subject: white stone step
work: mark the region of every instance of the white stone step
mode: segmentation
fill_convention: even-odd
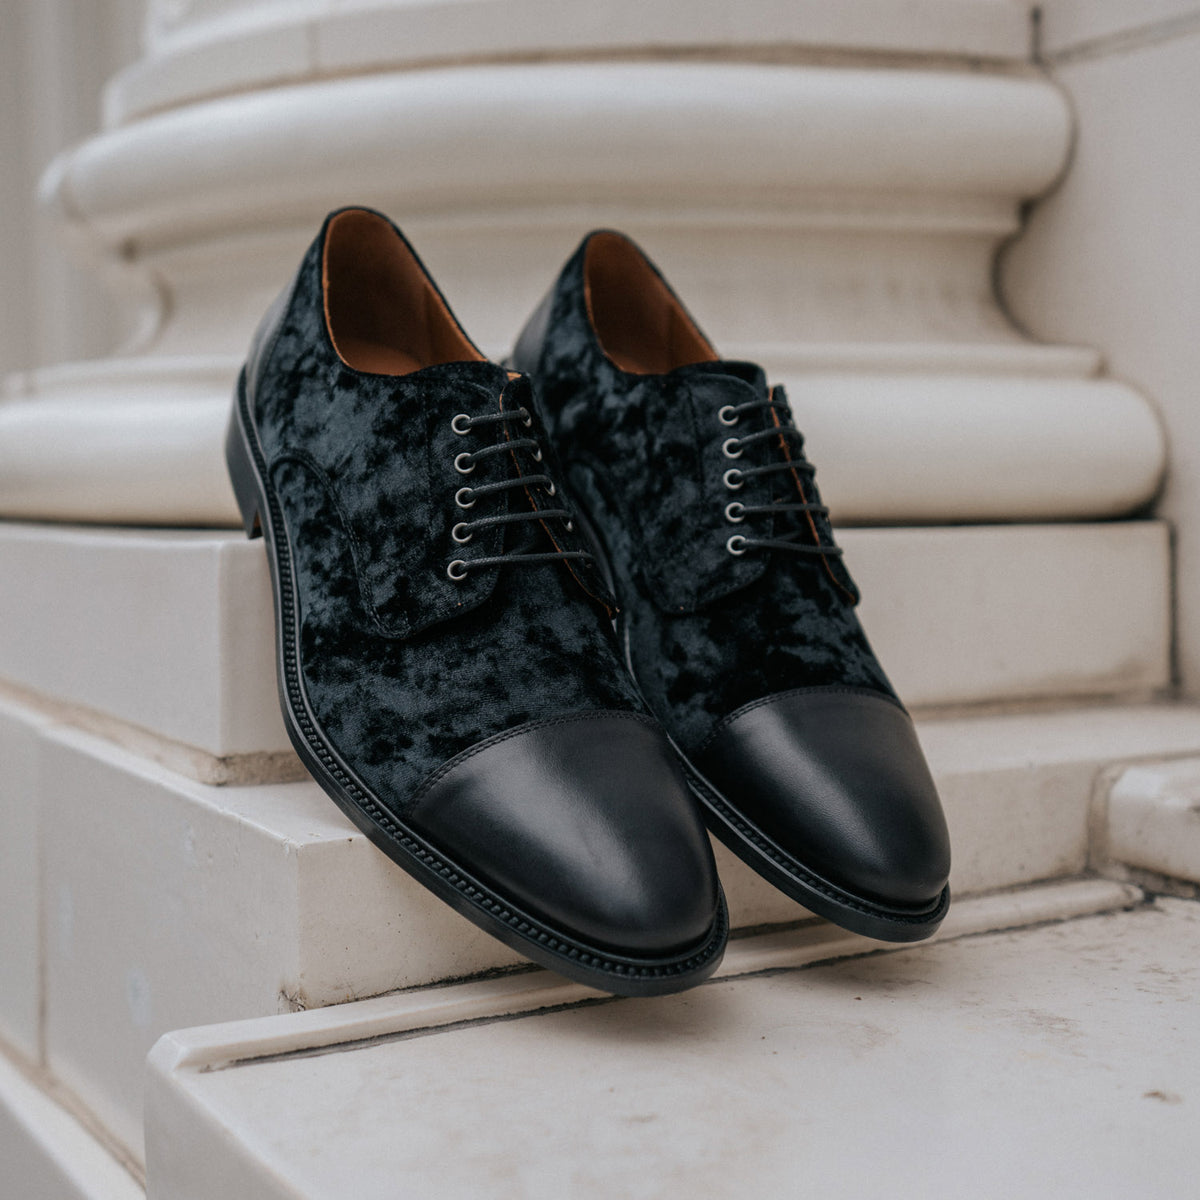
[[[143,1200],[144,1194],[136,1164],[119,1162],[72,1114],[55,1102],[38,1081],[19,1069],[0,1050],[0,1194],[7,1200]]]
[[[40,1027],[42,941],[39,866],[39,819],[38,760],[40,752],[39,733],[48,723],[37,714],[0,700],[0,1037],[32,1061],[41,1056]]]
[[[279,712],[271,631],[271,593],[262,546],[230,533],[93,529],[0,523],[0,678],[59,703],[89,710],[70,715],[77,722],[89,718],[102,733],[121,736],[133,749],[199,777],[222,782],[221,759],[267,753],[292,755]]]
[[[39,902],[16,909],[22,924],[18,987],[0,990],[5,1024],[20,1027],[42,1048],[45,1063],[135,1155],[141,1152],[143,1058],[157,1037],[170,1029],[327,1005],[514,965],[520,958],[441,904],[369,844],[313,783],[213,787],[169,771],[90,734],[27,717],[11,705],[0,721],[5,737],[33,739],[32,792],[10,797],[0,777],[0,854],[30,807],[41,809]],[[1114,764],[1200,754],[1200,708],[1154,706],[1102,707],[919,721],[919,728],[946,804],[954,848],[953,886],[958,897],[985,890],[1080,873],[1089,861],[1089,814],[1099,785]],[[808,915],[718,846],[718,858],[736,927],[801,920]],[[40,1029],[27,1026],[41,1009]],[[39,935],[37,905],[46,916]]]
[[[142,531],[0,523],[0,679],[37,694],[81,723],[205,782],[258,781],[298,772],[280,719],[276,694],[271,603],[262,543],[228,532]],[[1169,685],[1169,564],[1167,528],[1156,521],[1105,524],[873,529],[846,529],[839,535],[864,594],[861,616],[901,695],[913,706],[1108,695],[1144,695]]]
[[[327,1008],[207,1026],[166,1034],[155,1050],[158,1064],[173,1071],[181,1067],[219,1069],[248,1060],[365,1044],[372,1041],[457,1026],[465,1023],[557,1009],[588,1000],[612,999],[586,986],[559,978],[552,972],[538,969],[489,979],[468,980],[435,989],[416,989]],[[1146,900],[1143,891],[1129,883],[1096,878],[1046,883],[969,898],[956,905],[926,945],[990,931],[1020,928],[1134,907]],[[898,949],[837,928],[813,917],[791,926],[734,938],[713,980],[748,976],[772,970],[793,969],[842,958]]]
[[[142,1065],[146,1052],[163,1030],[189,1024],[333,1003],[521,961],[438,901],[375,849],[312,783],[219,788],[195,782],[80,732],[56,728],[42,737],[39,767],[42,814],[42,902],[45,914],[42,1035],[46,1064],[120,1140],[140,1154]]]
[[[1097,849],[1097,859],[1108,865],[1125,866],[1173,880],[1200,884],[1200,757],[1128,768],[1121,773],[1106,794],[1102,824],[1106,840]]]
[[[1195,993],[1200,984],[1200,904],[1163,899],[1150,906],[1012,932],[984,934],[814,966],[799,931],[734,946],[725,975],[681,997],[600,1003],[527,977],[217,1028],[172,1033],[154,1048],[148,1080],[148,1195],[151,1200],[206,1200],[215,1194],[270,1200],[545,1198],[819,1196],[826,1200],[926,1200],[931,1196],[1120,1200],[1193,1195],[1195,1188],[1195,1099],[1200,1083]]]

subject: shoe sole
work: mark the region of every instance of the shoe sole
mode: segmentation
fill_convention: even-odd
[[[722,892],[714,924],[699,946],[673,955],[657,957],[625,956],[585,942],[520,909],[410,829],[378,801],[325,738],[308,702],[299,668],[299,634],[293,572],[280,504],[266,480],[266,463],[249,415],[244,370],[239,377],[225,447],[229,474],[248,537],[264,536],[275,604],[277,683],[286,730],[298,756],[328,796],[381,851],[456,911],[494,937],[535,962],[583,984],[621,996],[654,996],[685,990],[709,977],[721,963],[728,932],[728,915]]]
[[[882,941],[905,943],[923,940],[935,933],[949,910],[950,890],[948,884],[934,900],[923,906],[891,906],[851,893],[810,869],[741,813],[690,761],[672,740],[690,789],[701,803],[709,831],[759,875],[814,913],[850,931]],[[615,595],[614,578],[606,547],[577,497],[566,493],[581,529],[593,549],[609,589]],[[616,623],[628,673],[641,691],[633,665],[626,617],[621,613]]]

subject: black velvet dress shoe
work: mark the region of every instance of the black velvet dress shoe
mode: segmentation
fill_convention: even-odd
[[[627,677],[610,623],[611,600],[551,473],[527,380],[485,359],[467,338],[407,242],[385,217],[365,209],[331,213],[289,289],[272,307],[256,335],[237,392],[227,443],[229,469],[248,533],[264,533],[276,597],[280,698],[291,741],[319,784],[380,848],[463,915],[539,963],[600,989],[632,996],[678,991],[710,975],[722,957],[728,921],[704,826],[668,741]]]
[[[857,590],[845,568],[782,389],[770,387],[758,365],[721,360],[647,257],[620,233],[598,232],[586,238],[522,333],[511,365],[533,377],[541,413],[618,599],[629,665],[649,705],[674,738],[715,833],[756,870],[810,909],[852,930],[890,941],[919,940],[936,930],[948,908],[949,841],[941,806],[909,717],[872,652],[856,617]]]

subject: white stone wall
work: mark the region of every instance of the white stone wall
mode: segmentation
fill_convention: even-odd
[[[1066,90],[1076,116],[1077,136],[1070,164],[1058,191],[1034,207],[1028,227],[1006,255],[1001,274],[1003,294],[1014,316],[1037,337],[1053,340],[1085,339],[1102,350],[1111,373],[1144,391],[1155,403],[1167,437],[1169,468],[1158,511],[1174,522],[1176,533],[1176,604],[1178,668],[1187,693],[1200,694],[1200,168],[1200,5],[1182,0],[1047,0],[1043,7],[1040,54],[1053,80]]]
[[[5,0],[0,9],[0,262],[4,264],[0,292],[0,377],[6,372],[107,353],[121,337],[122,323],[93,273],[68,260],[55,232],[36,216],[38,179],[56,153],[97,131],[101,121],[101,90],[111,76],[136,58],[143,13],[142,0]]]

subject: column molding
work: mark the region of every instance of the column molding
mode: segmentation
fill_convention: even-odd
[[[0,413],[0,510],[9,515],[154,523],[236,524],[220,451],[229,388],[256,318],[285,281],[325,211],[345,202],[371,203],[394,215],[411,234],[469,329],[490,353],[501,355],[579,237],[594,225],[617,225],[645,242],[724,353],[759,358],[792,389],[833,509],[842,521],[873,523],[1081,519],[1120,515],[1142,505],[1156,490],[1164,459],[1161,432],[1146,402],[1128,387],[1096,377],[1096,358],[1073,348],[1036,346],[1021,336],[995,302],[991,276],[995,247],[1017,231],[1020,203],[1052,185],[1068,156],[1072,122],[1060,93],[1038,75],[1008,66],[969,71],[967,59],[916,66],[752,63],[728,60],[594,62],[584,59],[378,71],[248,91],[179,106],[113,128],[60,157],[43,178],[42,204],[70,243],[140,288],[142,337],[132,358],[33,373],[10,382]],[[460,5],[351,5],[356,20],[378,22],[379,44],[415,10],[458,9]],[[533,12],[527,3],[487,0],[489,12]],[[658,20],[670,5],[645,6]]]
[[[152,112],[231,92],[363,72],[465,64],[636,57],[657,59],[700,55],[727,60],[740,57],[769,61],[852,59],[866,55],[931,61],[965,70],[973,62],[1018,65],[1028,62],[1032,43],[1031,5],[1010,0],[857,0],[853,5],[831,4],[826,0],[753,0],[732,7],[727,0],[688,0],[686,5],[655,0],[609,0],[602,6],[543,0],[244,0],[150,2],[147,24],[148,55],[113,79],[105,98],[108,124],[121,124]]]

